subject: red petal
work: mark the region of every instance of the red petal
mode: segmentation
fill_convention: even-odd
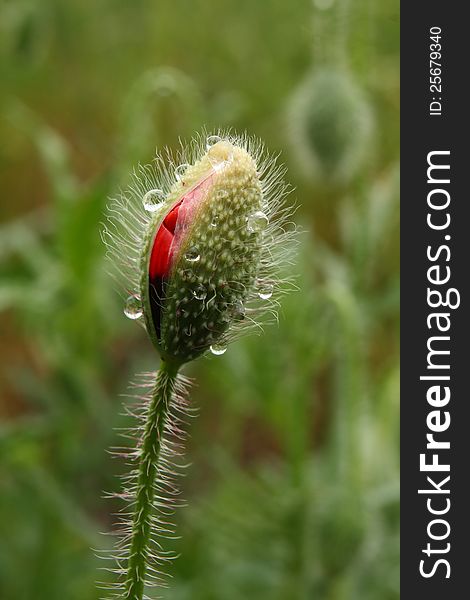
[[[175,231],[177,221],[178,217],[178,213],[183,199],[177,204],[173,208],[164,219],[163,224],[169,232],[174,233]]]
[[[171,255],[170,250],[173,240],[173,234],[162,224],[159,229],[155,238],[150,259],[149,273],[150,279],[154,279],[158,277],[164,278],[168,273],[170,267]]]
[[[204,196],[212,180],[213,174],[203,180],[182,198],[167,214],[160,227],[155,238],[150,259],[149,272],[149,277],[152,280],[158,277],[165,278],[168,276],[173,255],[178,249],[183,232],[181,229],[176,240],[174,235],[178,219],[181,219],[183,225],[191,218],[198,203]]]

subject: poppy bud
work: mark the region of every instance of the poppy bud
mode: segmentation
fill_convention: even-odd
[[[273,310],[272,296],[283,288],[276,272],[290,245],[285,243],[293,236],[293,231],[286,232],[284,226],[290,211],[281,205],[288,188],[281,181],[283,171],[279,167],[272,169],[273,161],[263,158],[262,150],[246,138],[210,136],[204,144],[195,143],[186,160],[171,170],[157,157],[156,168],[140,168],[140,176],[136,175],[134,186],[111,207],[111,223],[113,227],[105,232],[112,249],[119,251],[122,269],[131,275],[133,265],[138,264],[139,280],[132,279],[134,292],[129,298],[125,313],[132,318],[143,318],[149,336],[164,360],[179,366],[210,350],[215,354],[222,354],[230,340],[244,328],[258,323],[257,317],[264,309]],[[124,249],[118,248],[127,238],[131,240]]]
[[[329,181],[346,182],[355,175],[368,157],[373,130],[373,118],[367,98],[361,87],[349,73],[340,69],[323,69],[311,71],[297,89],[291,99],[288,112],[288,122],[292,144],[292,150],[298,164],[308,178],[315,177]]]

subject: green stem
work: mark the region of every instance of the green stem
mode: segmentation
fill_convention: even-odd
[[[152,513],[155,490],[155,481],[159,472],[159,462],[164,426],[168,416],[170,403],[174,392],[178,369],[162,361],[156,380],[148,410],[142,443],[134,509],[131,543],[125,583],[126,599],[131,600],[142,600],[144,591],[145,577],[151,532],[151,526],[150,517]]]

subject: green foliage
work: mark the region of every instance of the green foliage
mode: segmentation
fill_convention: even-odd
[[[346,39],[331,39],[347,53],[349,73],[374,119],[375,136],[367,158],[340,181],[303,177],[295,152],[283,151],[300,208],[296,218],[304,228],[299,259],[295,267],[300,290],[283,301],[279,326],[268,327],[264,335],[235,342],[224,355],[200,361],[189,368],[198,383],[192,398],[200,413],[191,423],[188,459],[192,464],[181,484],[189,506],[176,512],[177,531],[183,537],[170,543],[180,556],[168,570],[173,576],[163,597],[174,600],[306,599],[345,600],[396,600],[398,596],[398,168],[398,6],[394,1],[350,3],[350,12],[313,8],[310,2],[230,0],[222,4],[201,0],[197,10],[186,0],[168,2],[22,1],[0,3],[1,138],[2,224],[0,228],[0,418],[0,598],[7,600],[97,600],[98,561],[91,550],[108,544],[99,531],[109,531],[121,504],[101,498],[103,490],[118,491],[116,476],[127,469],[104,451],[121,443],[115,430],[130,424],[120,413],[120,397],[133,373],[156,368],[154,354],[141,330],[123,317],[121,302],[106,271],[99,231],[107,198],[126,182],[131,164],[149,159],[156,145],[177,147],[177,136],[190,137],[196,129],[232,126],[260,136],[272,150],[296,147],[284,118],[294,92],[312,69],[337,72],[341,67],[330,51],[327,64],[312,37],[320,20],[324,31],[337,31],[340,16],[348,21]],[[316,150],[329,165],[332,139],[327,130]]]

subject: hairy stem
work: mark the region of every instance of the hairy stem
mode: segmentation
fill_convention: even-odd
[[[131,543],[125,583],[125,598],[129,600],[142,600],[143,597],[151,531],[151,517],[153,509],[155,482],[159,472],[159,460],[161,451],[163,430],[169,412],[169,408],[174,392],[178,369],[162,361],[156,380],[148,410],[140,453],[140,459],[135,501],[133,509],[133,519]]]

